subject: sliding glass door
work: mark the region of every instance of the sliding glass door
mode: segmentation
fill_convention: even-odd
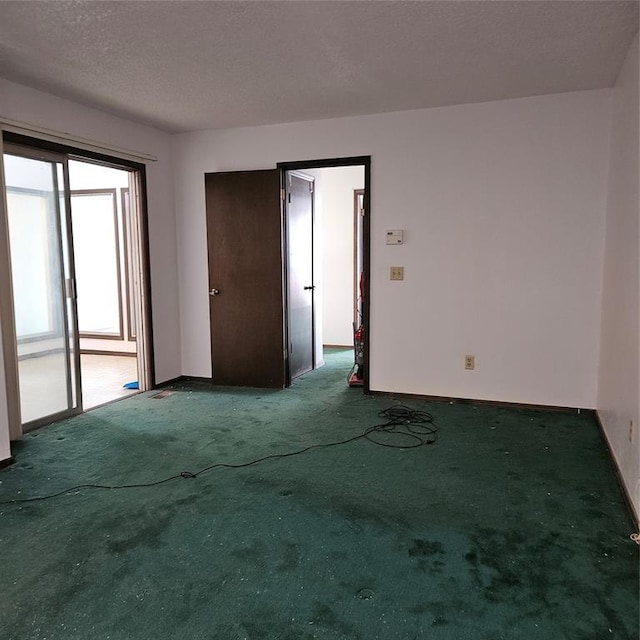
[[[40,151],[5,146],[3,156],[10,253],[11,276],[18,364],[18,377],[21,417],[24,430],[38,426],[48,421],[80,412],[82,407],[79,389],[79,355],[72,253],[70,249],[68,183],[64,157]]]

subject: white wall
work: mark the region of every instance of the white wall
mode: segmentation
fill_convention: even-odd
[[[147,163],[148,208],[154,342],[156,378],[159,382],[180,375],[180,336],[177,283],[177,257],[172,165],[170,147],[170,136],[157,130],[20,85],[0,79],[0,116],[57,131],[156,156],[159,161]],[[4,373],[0,368],[0,387],[4,388]]]
[[[174,136],[183,374],[210,376],[204,176],[206,172],[271,168],[278,162],[361,155],[372,155],[371,230],[371,388],[377,390],[595,408],[596,394],[611,90],[597,90],[489,103],[359,117],[230,130],[196,132]],[[387,228],[406,228],[407,243],[401,247],[385,247],[383,234]],[[404,282],[388,282],[388,268],[393,264],[405,266]],[[476,355],[476,371],[463,369],[464,354]]]
[[[607,208],[601,347],[597,406],[601,420],[640,520],[640,374],[639,370],[640,356],[640,271],[639,248],[640,225],[639,184],[639,155],[638,40],[637,35],[618,78],[613,94],[613,107],[609,186]]]
[[[354,189],[364,189],[364,168],[360,166],[321,169],[322,226],[323,320],[324,344],[353,346],[354,295],[353,291],[354,249]]]

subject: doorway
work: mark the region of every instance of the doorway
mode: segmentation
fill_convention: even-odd
[[[88,409],[136,393],[139,386],[138,378],[133,271],[134,258],[131,237],[131,222],[129,176],[128,171],[81,159],[68,159],[75,271],[83,408]]]
[[[327,349],[351,350],[353,354],[353,369],[349,375],[345,374],[350,386],[364,386],[365,371],[364,356],[364,319],[365,249],[364,230],[368,220],[365,214],[365,164],[339,166],[309,166],[299,169],[285,171],[286,197],[284,206],[287,252],[287,266],[286,275],[288,298],[289,367],[291,380],[324,363],[324,354]],[[312,181],[311,202],[306,208],[306,225],[302,233],[299,220],[292,226],[292,216],[301,217],[301,196],[291,189],[292,179]],[[297,316],[301,294],[303,298],[309,296],[314,322],[302,322]],[[296,341],[305,342],[310,354],[305,368],[295,367]],[[313,263],[311,270],[302,265],[302,280],[300,274],[301,251]]]
[[[2,293],[2,308],[8,311],[10,330],[2,337],[5,344],[5,369],[9,389],[17,396],[11,422],[19,424],[23,432],[152,386],[148,296],[148,267],[146,253],[146,226],[142,199],[143,169],[62,149],[50,150],[34,146],[3,144],[3,167],[6,217],[2,222],[7,234],[9,253],[7,262],[2,264],[3,280],[9,284]],[[15,427],[11,437],[20,437]]]
[[[212,382],[220,385],[281,388],[290,386],[296,372],[290,351],[296,327],[291,326],[291,312],[305,309],[299,315],[305,328],[307,346],[307,369],[311,353],[312,366],[318,366],[322,350],[321,333],[318,329],[319,297],[316,293],[320,277],[313,239],[309,240],[309,229],[313,235],[313,224],[302,222],[305,265],[298,283],[305,298],[300,306],[292,300],[291,251],[296,252],[297,246],[290,237],[297,234],[292,225],[287,226],[288,172],[294,172],[303,178],[297,182],[300,195],[311,190],[314,181],[307,175],[316,170],[333,167],[361,167],[364,174],[364,188],[362,228],[362,268],[363,296],[361,306],[363,335],[368,335],[369,309],[369,264],[370,156],[277,164],[277,169],[208,173],[204,175],[207,229]],[[368,342],[363,340],[362,387],[368,392]],[[352,265],[343,277],[351,292]],[[352,301],[347,303],[346,316],[352,318]],[[353,198],[352,192],[347,207],[352,212]],[[352,225],[352,213],[348,213],[347,225]],[[312,254],[310,275],[308,257]],[[313,207],[307,214],[313,218]],[[352,335],[352,326],[346,330]]]

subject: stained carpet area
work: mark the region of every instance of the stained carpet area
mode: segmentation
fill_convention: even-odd
[[[0,507],[0,635],[4,640],[273,639],[380,639],[487,640],[636,639],[638,635],[638,546],[628,538],[633,531],[602,437],[590,415],[411,401],[405,404],[432,413],[439,427],[437,443],[411,450],[384,449],[364,440],[234,470],[226,469],[149,488],[122,490],[80,490],[49,501]],[[147,483],[184,470],[195,471],[216,462],[240,463],[264,456],[349,437],[380,421],[377,412],[393,403],[389,397],[368,397],[344,384],[352,360],[350,351],[332,351],[324,368],[300,378],[288,391],[211,389],[202,384],[183,384],[162,400],[145,393],[31,433],[15,446],[16,464],[0,473],[0,500],[50,493],[78,483]]]

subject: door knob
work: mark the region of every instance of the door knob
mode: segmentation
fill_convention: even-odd
[[[304,290],[314,290],[315,288],[315,286],[311,285],[309,286],[304,286]]]
[[[214,296],[216,296],[220,294],[220,290],[215,288],[214,288],[209,291],[209,295]]]

